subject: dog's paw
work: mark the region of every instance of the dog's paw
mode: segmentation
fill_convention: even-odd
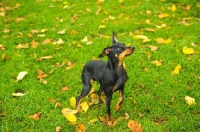
[[[116,112],[120,110],[121,106],[120,105],[116,105],[115,108],[115,110]]]

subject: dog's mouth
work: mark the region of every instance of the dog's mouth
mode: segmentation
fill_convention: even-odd
[[[135,48],[134,47],[130,47],[126,49],[125,52],[126,52],[125,57],[130,55],[134,52]]]

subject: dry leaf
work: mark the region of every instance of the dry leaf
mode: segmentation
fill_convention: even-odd
[[[59,93],[61,93],[65,91],[68,91],[70,89],[67,87],[62,87],[59,91]]]
[[[81,124],[78,124],[77,128],[77,132],[86,132],[86,128],[85,125]]]
[[[39,30],[30,30],[31,33],[36,34],[34,33],[39,33]]]
[[[69,100],[71,106],[74,108],[76,107],[76,98],[75,97],[71,97]]]
[[[40,58],[35,61],[40,61],[44,60],[51,59],[54,57],[52,56],[44,56]]]
[[[41,43],[43,44],[47,44],[51,43],[51,39],[48,38],[46,39]]]
[[[27,71],[23,71],[19,73],[17,77],[17,81],[21,80],[29,73]]]
[[[70,32],[69,30],[69,34],[76,35],[80,33],[75,30],[71,30]]]
[[[166,40],[162,38],[157,38],[155,39],[157,43],[162,44],[166,44],[171,42],[172,41],[171,38],[166,39]]]
[[[68,61],[68,67],[67,65],[66,70],[68,70],[74,67],[76,65],[72,63],[73,62]]]
[[[43,33],[49,30],[47,29],[43,29],[39,32]]]
[[[148,47],[152,50],[150,51],[157,51],[158,47],[157,46],[153,46],[149,45]]]
[[[57,109],[55,108],[59,107],[63,105],[59,102],[56,102],[54,108]]]
[[[176,6],[174,4],[171,8],[171,11],[175,12],[176,10]]]
[[[141,123],[140,125],[137,121],[131,120],[129,120],[128,125],[128,126],[131,130],[133,132],[143,132],[143,128],[141,127]]]
[[[64,41],[60,38],[59,37],[58,41],[53,42],[53,44],[64,44]]]
[[[152,61],[152,64],[156,64],[156,66],[161,66],[162,64],[162,60],[158,61],[159,60],[156,60]]]
[[[88,42],[88,39],[86,35],[81,41],[82,42]]]
[[[99,119],[97,118],[93,118],[95,119],[92,119],[88,122],[93,123],[99,121]]]
[[[196,103],[194,98],[187,96],[185,96],[185,100],[188,105],[195,105]]]
[[[150,28],[145,28],[145,30],[151,32],[155,32],[155,30]]]
[[[86,112],[89,108],[89,106],[87,102],[84,102],[80,104],[81,108]]]
[[[125,113],[125,115],[124,119],[127,120],[130,118],[129,114],[127,113]]]
[[[69,108],[63,108],[62,111],[62,113],[64,116],[69,114],[73,114],[73,115],[77,113],[78,111],[77,110],[73,110]]]
[[[102,4],[105,0],[97,0],[98,5],[99,4]]]
[[[57,126],[56,128],[56,132],[60,132],[62,128],[60,127],[62,126]]]
[[[37,114],[31,115],[28,117],[35,120],[39,120],[41,117],[42,112],[38,112]]]
[[[32,43],[31,47],[33,48],[36,48],[38,46],[39,42],[37,42],[34,40],[33,39],[31,43]]]
[[[99,15],[100,11],[101,13],[102,7],[100,6],[98,6],[98,8],[95,14],[95,15]]]
[[[66,118],[69,122],[73,123],[76,123],[77,119],[75,115],[73,114],[68,114],[64,116],[66,117]]]
[[[37,77],[38,79],[42,79],[50,75],[46,74],[41,70],[37,70],[38,76]]]
[[[29,48],[29,44],[19,44],[15,47],[18,49],[25,49]]]
[[[3,50],[5,50],[5,45],[1,45],[0,43],[0,51]]]
[[[168,118],[158,118],[154,119],[155,126],[156,125],[160,125],[167,122],[168,120]]]
[[[66,30],[67,29],[64,29],[58,32],[57,33],[62,35],[65,34]]]
[[[164,18],[169,17],[169,14],[165,13],[162,13],[157,16],[160,18]]]
[[[172,72],[172,74],[177,75],[178,75],[181,68],[181,65],[179,63]]]
[[[19,97],[26,95],[28,93],[12,93],[12,96]]]

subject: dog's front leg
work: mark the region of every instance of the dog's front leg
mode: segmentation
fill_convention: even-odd
[[[112,96],[112,94],[108,94],[110,95],[106,95],[106,105],[107,113],[106,117],[107,121],[107,125],[110,127],[112,127],[113,123],[111,117],[111,112],[110,107]]]
[[[123,102],[124,98],[124,88],[120,89],[119,92],[120,96],[118,101],[115,107],[115,110],[118,111],[119,111]]]

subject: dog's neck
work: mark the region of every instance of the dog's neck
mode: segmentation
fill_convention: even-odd
[[[110,70],[114,71],[118,76],[121,75],[124,68],[123,67],[123,61],[122,64],[121,63],[120,65],[118,60],[113,60],[108,57],[107,68]]]

